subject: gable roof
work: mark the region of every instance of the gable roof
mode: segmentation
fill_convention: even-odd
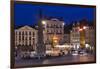
[[[26,25],[22,27],[15,30],[33,30],[35,29],[27,25]]]

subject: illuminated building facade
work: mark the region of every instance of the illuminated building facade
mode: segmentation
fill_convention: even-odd
[[[36,30],[31,27],[26,25],[27,26],[20,27],[22,28],[15,29],[15,46],[32,46],[32,47],[34,51],[37,41],[37,30]]]
[[[62,42],[64,33],[64,21],[61,21],[57,19],[52,19],[50,20],[43,20],[42,23],[44,27],[44,42],[45,44],[50,46],[50,44],[51,46],[53,41],[55,43],[52,45],[60,44]]]
[[[79,23],[77,23],[77,27],[74,23],[72,29],[70,32],[70,40],[71,46],[72,44],[74,49],[78,49],[80,45],[80,37],[79,26],[78,28]]]
[[[80,23],[76,23],[78,24],[73,24],[72,30],[70,32],[70,42],[73,46],[74,49],[83,48],[85,48],[88,44],[88,46],[93,47],[95,46],[95,28],[93,26],[85,25],[82,27],[80,27]]]

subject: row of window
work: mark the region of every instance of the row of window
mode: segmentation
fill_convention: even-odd
[[[15,32],[15,34],[24,35],[33,35],[31,34],[35,35],[35,32],[31,32],[30,30],[30,32],[24,31],[17,31],[19,32]]]
[[[47,33],[62,33],[62,30],[47,30]]]
[[[92,34],[88,35],[90,34],[86,34],[85,36],[86,38],[93,37],[95,36]],[[80,34],[73,34],[72,37],[78,38],[79,36],[80,38]]]
[[[47,28],[62,28],[62,25],[50,25],[52,26],[48,25],[47,24]]]
[[[80,37],[80,34],[72,34],[72,37]]]
[[[79,38],[71,38],[71,41],[77,40],[76,41],[81,39]]]
[[[16,41],[16,45],[20,45],[18,44],[22,45],[33,45],[35,43],[30,41],[30,42],[25,41],[27,42],[21,42],[23,43],[18,42],[18,43]]]
[[[55,33],[49,32],[46,34],[63,34],[61,32],[59,33]]]
[[[29,37],[22,36],[22,40],[35,40],[33,39],[35,38]],[[21,36],[17,36],[16,36],[15,40],[21,40]],[[16,38],[18,37],[19,39]]]
[[[47,24],[47,27],[52,28],[62,28],[62,25],[56,24],[52,25],[54,24]]]

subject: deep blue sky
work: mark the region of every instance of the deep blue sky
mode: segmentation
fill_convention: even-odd
[[[95,8],[90,8],[75,6],[69,6],[65,5],[67,6],[63,6],[59,5],[61,6],[48,5],[44,5],[43,4],[41,5],[40,5],[36,4],[38,5],[34,4],[36,5],[32,4],[21,4],[15,3],[14,6],[14,18],[15,26],[24,25],[33,25],[37,23],[38,21],[39,8],[41,8],[42,12],[43,17],[44,16],[51,17],[63,17],[63,19],[65,22],[65,23],[69,24],[73,21],[79,21],[85,18],[86,19],[89,21],[93,21],[93,20],[95,16],[94,14]]]

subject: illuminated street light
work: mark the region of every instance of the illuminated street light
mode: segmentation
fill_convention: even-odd
[[[42,24],[45,25],[46,23],[46,21],[42,21]]]
[[[79,31],[83,31],[84,28],[85,31],[86,27],[85,25],[84,27],[79,29]]]
[[[79,29],[79,31],[82,31],[84,29]]]
[[[63,23],[63,27],[65,24],[66,23]]]
[[[86,26],[84,26],[83,29],[86,29]]]
[[[54,40],[55,43],[57,43],[57,40]]]

